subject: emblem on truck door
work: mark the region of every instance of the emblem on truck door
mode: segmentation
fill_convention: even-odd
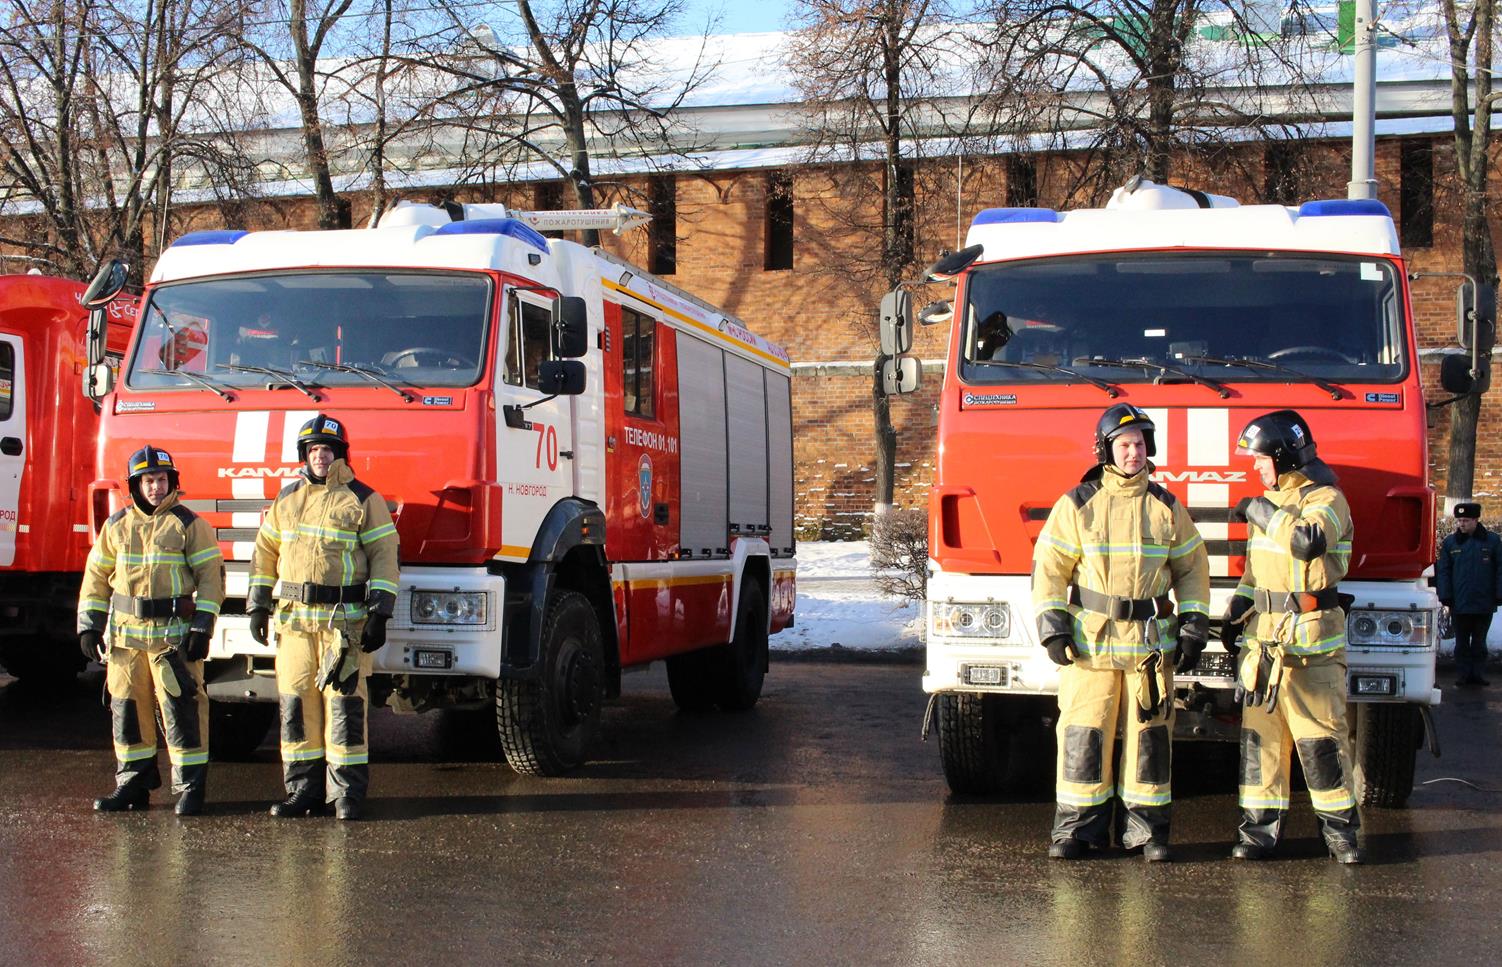
[[[643,453],[640,458],[638,467],[639,509],[642,518],[648,518],[651,513],[651,503],[653,468],[649,453]]]

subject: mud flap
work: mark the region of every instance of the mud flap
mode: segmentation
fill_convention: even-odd
[[[1103,734],[1100,728],[1072,725],[1066,727],[1063,767],[1063,777],[1066,782],[1085,784],[1097,784],[1102,781],[1103,765]]]

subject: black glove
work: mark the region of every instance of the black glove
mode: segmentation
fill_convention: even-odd
[[[1056,635],[1045,640],[1043,644],[1050,658],[1057,666],[1069,666],[1078,655],[1078,650],[1072,638],[1064,635]]]
[[[1252,526],[1265,532],[1268,528],[1268,521],[1272,521],[1272,516],[1278,512],[1278,505],[1263,497],[1243,497],[1230,512],[1230,521],[1245,521]]]
[[[1220,637],[1222,645],[1228,654],[1235,657],[1241,649],[1236,643],[1241,633],[1248,614],[1253,608],[1254,600],[1238,595],[1233,595],[1223,616]]]
[[[264,645],[268,644],[268,632],[270,612],[264,609],[256,609],[249,612],[250,624],[250,632],[253,639],[258,643]]]
[[[190,630],[183,640],[179,650],[186,661],[202,661],[207,658],[210,646],[210,633],[200,630]]]
[[[372,613],[368,617],[360,638],[360,647],[362,652],[369,653],[379,650],[386,642],[386,625],[389,619],[386,615]]]
[[[102,637],[98,631],[84,631],[79,634],[79,640],[80,648],[87,661],[100,661]]]
[[[1196,612],[1186,614],[1181,617],[1178,635],[1177,661],[1175,667],[1176,673],[1185,674],[1195,669],[1206,646],[1208,630],[1208,617]]]

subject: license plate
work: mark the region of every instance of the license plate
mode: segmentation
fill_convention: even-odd
[[[967,683],[974,685],[989,685],[993,686],[1006,685],[1008,680],[1007,669],[1001,666],[973,666],[967,666]]]

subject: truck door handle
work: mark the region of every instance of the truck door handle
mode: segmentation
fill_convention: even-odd
[[[21,439],[17,437],[4,437],[0,442],[0,453],[10,456],[18,456],[22,454],[23,450],[23,444]]]

